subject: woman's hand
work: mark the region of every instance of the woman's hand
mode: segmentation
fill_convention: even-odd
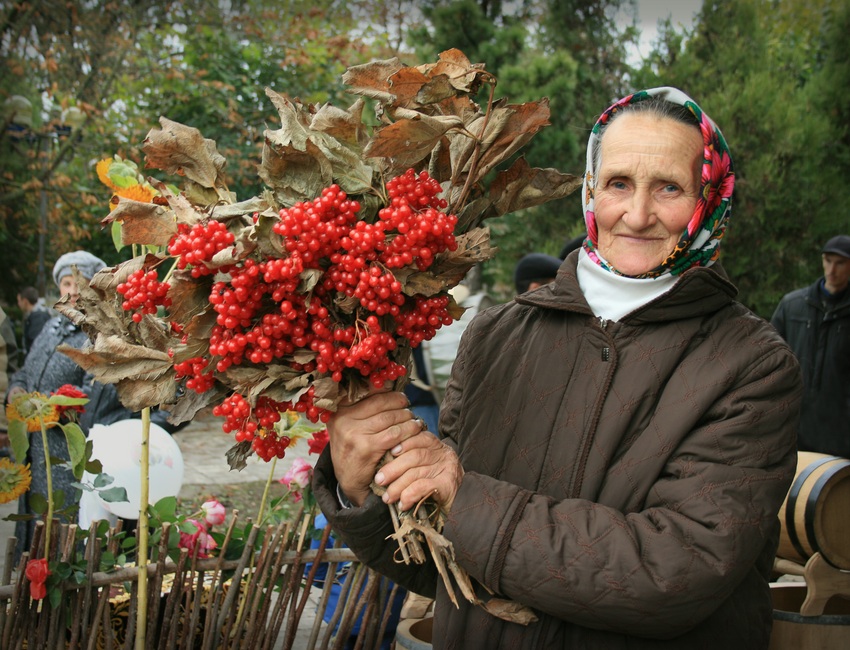
[[[24,394],[27,392],[23,387],[19,386],[15,386],[9,390],[6,400],[6,404],[11,404],[15,398],[19,395]]]
[[[329,443],[335,474],[341,490],[354,505],[361,506],[371,491],[370,486],[374,479],[377,466],[387,451],[422,432],[422,420],[416,419],[408,407],[408,398],[401,392],[387,392],[372,395],[350,406],[341,406],[328,423]]]
[[[450,509],[464,474],[459,458],[453,449],[428,431],[423,431],[392,449],[394,459],[382,466],[375,477],[375,482],[387,489],[382,499],[387,503],[398,502],[400,510],[407,510],[412,508],[425,498],[432,497],[447,511]]]

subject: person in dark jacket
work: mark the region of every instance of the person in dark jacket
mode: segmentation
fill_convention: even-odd
[[[718,128],[693,100],[678,89],[666,87],[631,94],[604,111],[591,132],[582,195],[587,236],[581,249],[569,254],[553,282],[478,314],[464,334],[441,409],[440,440],[420,430],[400,392],[382,392],[340,409],[328,423],[329,443],[315,467],[314,494],[334,529],[361,560],[411,590],[436,596],[432,643],[435,649],[691,649],[762,650],[768,647],[773,617],[769,583],[779,537],[778,513],[794,475],[802,382],[796,357],[772,326],[735,300],[736,291],[719,262],[719,247],[730,220],[734,175],[727,145]],[[507,620],[459,594],[455,607],[434,563],[399,563],[389,503],[405,511],[431,497],[445,512],[444,536],[483,604],[496,597],[532,612],[526,624]],[[393,459],[374,469],[388,450]]]
[[[17,303],[22,312],[23,320],[21,354],[24,361],[36,338],[45,324],[53,315],[44,307],[35,287],[29,286],[24,288],[17,294]]]
[[[850,458],[850,287],[850,235],[838,235],[828,240],[822,250],[824,276],[810,286],[786,294],[780,302],[772,317],[771,322],[793,350],[801,365],[805,390],[798,439],[799,449]]]

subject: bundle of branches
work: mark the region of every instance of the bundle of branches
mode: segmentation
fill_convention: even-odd
[[[238,201],[224,184],[225,161],[212,142],[195,129],[161,117],[161,128],[149,131],[143,146],[147,167],[183,177],[180,189],[153,178],[147,179],[151,201],[117,198],[106,220],[122,243],[141,252],[130,260],[100,272],[82,289],[76,305],[62,304],[61,310],[88,333],[94,344],[85,350],[63,350],[102,382],[115,383],[123,404],[134,410],[158,405],[168,410],[174,423],[188,420],[208,405],[237,439],[227,458],[238,469],[253,452],[266,460],[283,456],[289,441],[276,426],[285,410],[297,410],[315,422],[327,419],[341,400],[355,401],[389,380],[404,385],[412,349],[462,313],[449,293],[472,267],[494,256],[485,220],[566,196],[580,186],[582,179],[551,169],[532,168],[518,153],[549,120],[547,99],[518,105],[494,99],[496,79],[457,50],[448,50],[435,63],[410,67],[393,58],[350,68],[342,79],[357,99],[349,108],[307,105],[268,89],[266,93],[280,114],[281,128],[267,131],[259,175],[266,189],[259,195]],[[374,102],[377,124],[369,128],[362,119],[366,101]],[[490,89],[484,109],[474,98]]]

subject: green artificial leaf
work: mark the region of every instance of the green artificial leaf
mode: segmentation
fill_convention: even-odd
[[[54,510],[59,510],[64,506],[66,497],[64,490],[58,489],[53,491]]]
[[[108,474],[104,473],[99,473],[95,478],[93,484],[94,488],[104,488],[114,482],[114,477]]]
[[[58,608],[60,604],[62,592],[59,588],[53,588],[48,590],[48,599],[51,607],[54,609]]]
[[[67,580],[71,576],[72,572],[72,568],[70,564],[66,562],[57,562],[51,569],[52,573],[57,576],[61,580]]]
[[[30,493],[29,498],[29,503],[30,507],[34,513],[41,515],[46,514],[48,507],[47,499],[42,495],[38,493]]]
[[[78,424],[72,422],[60,426],[65,435],[69,451],[73,475],[79,480],[82,476],[85,468],[86,460],[86,438]]]
[[[181,532],[188,534],[194,534],[198,529],[195,523],[191,521],[183,521],[178,524],[178,527]]]
[[[104,501],[109,503],[124,502],[129,502],[126,489],[122,487],[113,487],[97,491],[99,497]]]
[[[22,463],[26,462],[27,454],[29,447],[29,439],[26,428],[25,422],[21,420],[10,420],[8,424],[8,433],[13,454],[18,463]]]
[[[84,483],[78,482],[73,482],[69,484],[73,487],[85,492],[93,492],[94,488],[90,485]]]
[[[162,521],[176,521],[177,517],[177,499],[173,496],[168,496],[162,498],[155,503],[151,507]]]
[[[80,406],[84,405],[90,401],[88,397],[79,398],[58,394],[49,396],[47,402],[48,404],[62,406]]]
[[[96,475],[102,473],[103,467],[101,461],[97,459],[90,459],[85,465],[85,471],[91,474]]]

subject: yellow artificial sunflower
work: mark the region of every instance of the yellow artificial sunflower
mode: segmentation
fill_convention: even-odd
[[[150,203],[156,194],[153,188],[149,186],[141,184],[137,184],[124,188],[120,188],[113,191],[116,195],[124,198],[140,202]]]
[[[36,432],[41,431],[41,420],[43,419],[47,427],[55,426],[59,419],[58,407],[47,403],[47,396],[34,392],[14,399],[6,408],[7,419],[22,421],[26,423],[27,432]]]
[[[113,161],[113,158],[107,158],[98,162],[96,166],[96,170],[99,180],[106,186],[114,191],[118,191],[120,188],[116,185],[113,182],[109,177],[109,168]]]
[[[23,494],[29,489],[32,478],[29,466],[12,462],[9,458],[0,458],[0,505],[13,501]]]

